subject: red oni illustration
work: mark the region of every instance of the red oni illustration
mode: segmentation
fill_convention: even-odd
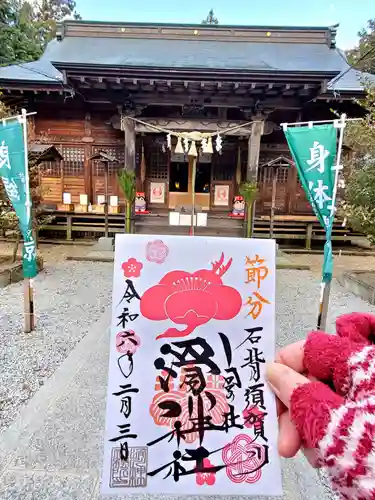
[[[229,320],[233,318],[240,312],[242,305],[241,296],[237,290],[232,287],[223,284],[222,277],[232,264],[232,258],[223,266],[224,254],[222,254],[218,262],[212,262],[212,270],[202,269],[192,273],[179,270],[168,272],[159,283],[146,291],[141,299],[140,308],[141,314],[150,320],[159,321],[169,319],[177,325],[186,325],[185,329],[170,328],[156,338],[169,337],[181,337],[189,335],[198,327],[208,322],[212,319],[221,320]]]
[[[227,190],[222,188],[218,192],[218,199],[222,201],[226,201],[227,199]]]
[[[163,194],[163,191],[161,187],[154,187],[152,191],[154,198],[161,198]]]

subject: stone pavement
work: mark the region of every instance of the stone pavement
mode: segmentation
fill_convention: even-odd
[[[0,438],[0,500],[90,500],[98,498],[102,440],[105,405],[109,338],[109,309],[93,327],[88,334],[71,353],[65,361],[22,411],[19,418]]]
[[[101,468],[108,358],[110,313],[108,309],[55,373],[21,412],[18,419],[0,438],[0,500],[112,500],[125,497],[101,497],[99,491]],[[300,456],[295,459],[283,462],[284,500],[311,500],[315,499],[326,500],[332,498],[314,472]],[[153,497],[157,500],[165,499],[167,497]]]

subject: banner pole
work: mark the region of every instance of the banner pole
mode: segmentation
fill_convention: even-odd
[[[192,202],[191,219],[191,223],[189,235],[194,237],[195,233],[194,218],[196,214],[195,213],[195,188],[196,170],[197,158],[193,156],[192,163]]]
[[[339,172],[342,168],[341,163],[341,158],[342,152],[344,131],[346,124],[346,114],[342,114],[340,120],[336,121],[337,125],[340,129],[338,148],[336,159],[335,176],[332,199],[332,209],[333,213],[332,218],[332,227],[333,225],[335,216],[337,192],[338,188]],[[319,311],[317,325],[317,330],[325,330],[326,328],[329,304],[330,296],[331,285],[331,281],[327,282],[322,282],[322,289],[320,298]]]
[[[346,124],[346,114],[342,114],[340,121],[337,121],[337,126],[340,130],[338,149],[336,161],[335,178],[332,200],[333,211],[335,211],[336,202],[339,176],[339,172],[342,168],[341,161],[343,142],[344,131]]]
[[[23,110],[21,115],[14,115],[7,117],[1,118],[0,122],[6,123],[6,121],[18,119],[19,121],[19,119],[23,120],[26,115],[26,117],[29,116],[36,115],[37,113],[38,112],[34,112],[26,113],[26,110]],[[23,113],[23,111],[25,111],[25,113]]]
[[[282,123],[279,125],[283,128],[284,132],[287,128],[287,127],[291,127],[305,125],[311,125],[335,123],[341,120],[335,119],[324,120],[314,121],[296,122],[286,123]],[[345,121],[348,122],[362,121],[364,119],[362,118],[346,118]]]
[[[278,170],[276,167],[272,167],[273,176],[272,177],[272,194],[271,203],[270,224],[270,238],[273,239],[274,237],[274,226],[275,212],[276,200],[277,180],[277,176]]]
[[[317,330],[326,330],[329,303],[331,286],[331,282],[326,283],[322,282],[321,287],[322,287],[320,299],[317,326]]]
[[[33,291],[32,282],[31,278],[24,278],[24,333],[30,333],[35,327],[34,308]],[[32,221],[30,221],[31,213],[30,188],[29,183],[28,156],[27,131],[27,117],[28,115],[25,109],[22,109],[21,121],[23,128],[24,150],[25,174],[26,205],[28,221],[32,224]]]

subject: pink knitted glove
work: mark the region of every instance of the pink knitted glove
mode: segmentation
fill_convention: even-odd
[[[318,455],[319,465],[325,468],[331,480],[333,488],[346,500],[375,500],[375,345],[375,315],[355,313],[342,316],[337,321],[337,335],[329,335],[319,332],[313,332],[309,335],[304,348],[304,364],[308,374],[320,380],[299,386],[292,393],[290,410],[292,419],[302,438],[305,448],[316,448]],[[327,384],[335,388],[335,392],[329,388]]]

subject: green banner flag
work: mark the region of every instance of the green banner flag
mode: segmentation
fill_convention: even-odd
[[[23,251],[23,269],[25,278],[31,278],[37,275],[36,264],[36,250],[35,243],[32,232],[31,201],[28,176],[27,149],[23,127],[26,127],[26,122],[23,126],[19,120],[16,118],[0,122],[0,176],[4,185],[6,192],[19,220],[20,229],[24,240]]]
[[[315,213],[326,232],[326,243],[324,249],[323,281],[327,282],[331,281],[333,268],[332,244],[331,240],[334,215],[336,166],[335,162],[337,143],[337,128],[333,124],[299,127],[290,127],[284,128],[285,135],[295,163],[301,183],[308,199],[312,206]]]

